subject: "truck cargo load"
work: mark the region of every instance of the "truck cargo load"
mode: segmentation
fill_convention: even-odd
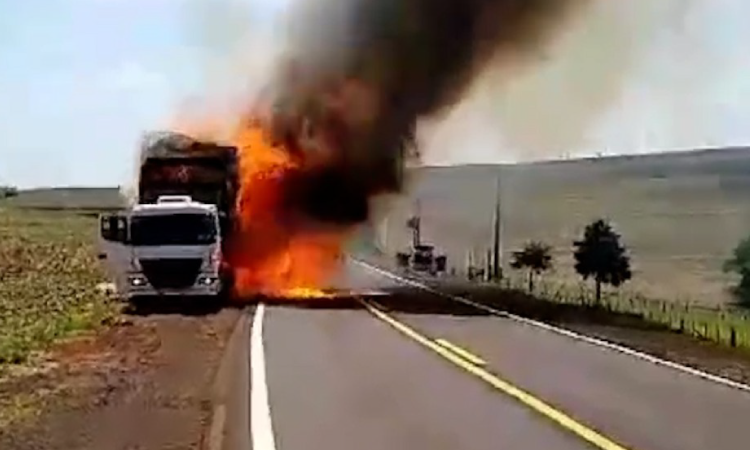
[[[219,213],[231,221],[233,214],[238,189],[237,166],[237,147],[198,141],[182,134],[173,132],[154,132],[146,135],[142,144],[139,165],[137,203],[154,203],[161,195],[188,195],[195,201],[216,205]]]
[[[174,265],[176,247],[204,249],[207,244],[200,242],[200,226],[204,221],[195,222],[195,216],[185,215],[185,209],[208,208],[217,218],[217,251],[211,250],[211,264],[216,264],[219,281],[214,285],[201,284],[202,292],[220,292],[212,289],[221,285],[221,294],[231,292],[234,276],[226,258],[229,240],[236,225],[236,203],[239,185],[237,169],[237,147],[198,141],[180,133],[159,131],[146,134],[140,148],[136,202],[128,210],[101,216],[102,257],[109,260],[108,267],[115,279],[120,279],[119,285],[131,292],[137,288],[129,283],[134,280],[121,280],[126,267],[140,267],[145,273],[136,275],[150,281],[140,289],[146,293],[149,286],[161,292],[160,281],[185,276],[192,280],[195,270],[185,271],[184,267]],[[133,256],[137,253],[150,252],[150,257],[135,264]],[[164,253],[165,258],[159,258],[159,252]]]

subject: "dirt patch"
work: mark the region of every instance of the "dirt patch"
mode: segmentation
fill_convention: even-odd
[[[201,449],[210,413],[211,401],[210,393],[211,383],[225,344],[240,312],[235,309],[227,309],[203,316],[191,316],[172,314],[132,316],[96,334],[72,339],[58,345],[28,373],[18,374],[0,383],[0,447],[4,450],[41,449]]]

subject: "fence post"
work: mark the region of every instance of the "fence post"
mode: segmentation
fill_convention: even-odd
[[[730,328],[730,346],[732,347],[736,347],[737,345],[736,329],[735,328],[733,324]]]

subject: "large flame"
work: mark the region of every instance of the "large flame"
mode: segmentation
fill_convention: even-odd
[[[323,288],[328,278],[336,269],[342,258],[343,246],[348,233],[344,230],[319,227],[313,227],[310,221],[295,215],[295,211],[289,209],[285,197],[288,182],[295,173],[309,169],[310,161],[306,160],[303,153],[295,152],[281,144],[272,142],[269,130],[259,119],[243,122],[232,138],[239,151],[239,176],[240,186],[237,205],[237,231],[232,235],[231,254],[227,256],[234,270],[236,295],[241,298],[259,294],[277,297],[303,298],[325,296]]]

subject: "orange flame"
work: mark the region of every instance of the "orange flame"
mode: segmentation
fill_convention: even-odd
[[[346,234],[339,230],[314,231],[285,216],[283,201],[284,184],[295,171],[304,170],[305,160],[300,156],[277,144],[273,144],[267,131],[261,122],[256,120],[242,125],[237,131],[233,140],[239,151],[239,178],[240,184],[237,207],[237,229],[232,241],[229,259],[234,271],[236,295],[241,298],[259,294],[270,296],[304,298],[325,296],[321,288],[340,262]]]

